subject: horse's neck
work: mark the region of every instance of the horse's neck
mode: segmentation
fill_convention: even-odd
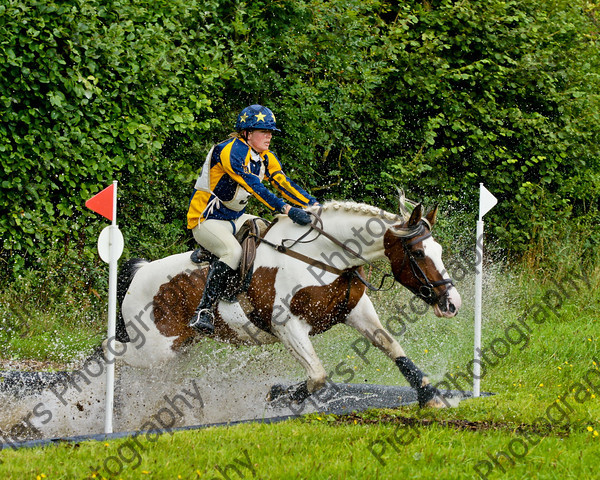
[[[365,215],[352,215],[346,212],[336,213],[322,216],[322,229],[345,247],[338,245],[324,235],[317,236],[315,241],[297,246],[306,254],[316,259],[324,260],[328,263],[333,263],[329,260],[335,255],[343,256],[348,266],[356,266],[363,265],[367,261],[371,262],[385,257],[384,250],[383,237],[389,223],[377,217]]]

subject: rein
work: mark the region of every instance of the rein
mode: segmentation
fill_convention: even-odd
[[[393,277],[393,275],[388,273],[384,273],[378,288],[361,276],[358,271],[358,267],[343,270],[293,250],[290,248],[299,243],[310,243],[315,241],[321,234],[344,251],[361,260],[377,271],[382,271],[376,266],[357,252],[350,248],[328,233],[324,231],[322,227],[323,223],[320,215],[322,206],[316,214],[308,212],[316,218],[311,224],[311,228],[297,239],[283,239],[280,244],[276,244],[267,240],[262,236],[251,234],[257,238],[259,242],[263,242],[270,246],[279,252],[306,263],[311,266],[319,268],[333,274],[340,275],[349,272],[354,276],[370,290],[375,291],[382,291],[385,280],[389,277]],[[308,241],[304,240],[314,229],[318,234],[316,237]],[[291,242],[291,245],[286,246],[284,242]],[[385,290],[390,290],[393,286],[393,284]]]
[[[330,234],[324,231],[322,227],[323,224],[320,215],[322,207],[317,214],[313,214],[315,217],[315,221],[311,225],[311,230],[314,230],[325,237],[344,251],[361,260],[377,271],[381,271],[381,269],[376,266],[357,252],[341,242]],[[370,291],[382,291],[385,280],[389,277],[393,277],[393,275],[385,272],[383,274],[379,287],[376,287],[366,280],[358,273],[357,268],[354,268],[354,274]],[[389,290],[393,287],[393,283],[391,286],[384,290],[385,291]],[[320,223],[321,226],[317,226],[317,222]]]
[[[349,271],[371,291],[382,291],[385,280],[394,275],[387,273],[383,274],[380,285],[376,287],[362,277],[358,271],[359,267],[343,270],[290,249],[298,243],[309,243],[316,240],[321,234],[344,251],[361,260],[377,271],[382,270],[354,250],[323,230],[320,214],[322,210],[322,206],[316,214],[308,212],[316,218],[311,224],[311,228],[297,239],[283,239],[280,244],[275,244],[256,234],[250,234],[257,238],[259,242],[264,242],[279,252],[318,268],[337,275],[341,275]],[[447,293],[449,289],[448,285],[454,285],[452,278],[431,282],[416,260],[410,247],[431,237],[431,225],[424,217],[411,235],[403,236],[401,240],[405,253],[404,263],[408,259],[412,273],[418,279],[421,284],[418,289],[414,288],[409,289],[415,294],[429,304],[433,305],[437,300],[434,289],[439,286],[446,285],[443,295]],[[304,240],[313,230],[319,234],[311,240]],[[290,246],[286,246],[284,242],[291,242]],[[391,290],[393,284],[385,290]],[[429,231],[425,232],[427,226]]]

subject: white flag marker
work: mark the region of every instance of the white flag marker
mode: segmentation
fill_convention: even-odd
[[[497,198],[480,183],[479,218],[477,222],[476,241],[476,265],[475,288],[475,309],[474,332],[474,352],[473,375],[473,397],[480,397],[481,361],[481,333],[482,311],[482,289],[483,267],[483,237],[484,223],[482,219],[484,215],[490,211],[498,202]]]
[[[497,198],[488,190],[484,187],[483,183],[480,183],[480,189],[479,212],[479,220],[482,220],[482,217],[492,209],[498,202]]]

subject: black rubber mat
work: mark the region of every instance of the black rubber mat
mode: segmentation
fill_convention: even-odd
[[[411,387],[364,384],[342,384],[328,383],[326,387],[299,403],[292,402],[284,396],[272,401],[273,416],[268,416],[268,410],[264,417],[259,419],[235,420],[229,422],[195,425],[173,428],[168,432],[191,430],[217,426],[227,426],[245,423],[275,423],[295,418],[305,414],[317,412],[325,414],[345,414],[377,408],[395,408],[416,403],[417,399],[416,393]],[[17,395],[38,392],[58,381],[64,373],[35,373],[11,372],[0,374],[0,391]],[[136,436],[146,432],[124,432],[43,439],[14,443],[0,444],[0,450],[10,448],[28,448],[66,442],[79,442],[91,440],[103,440]],[[441,393],[456,400],[463,400],[473,397],[472,392],[452,390]],[[292,413],[286,415],[278,415],[282,408]],[[159,430],[152,430],[153,433],[167,433]],[[276,388],[287,388],[284,386],[273,386],[272,390]],[[481,396],[489,396],[491,393],[482,393]]]

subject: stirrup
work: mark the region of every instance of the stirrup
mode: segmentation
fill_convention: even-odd
[[[214,316],[211,309],[200,309],[194,316],[188,325],[199,333],[206,334],[212,334],[214,331]]]

